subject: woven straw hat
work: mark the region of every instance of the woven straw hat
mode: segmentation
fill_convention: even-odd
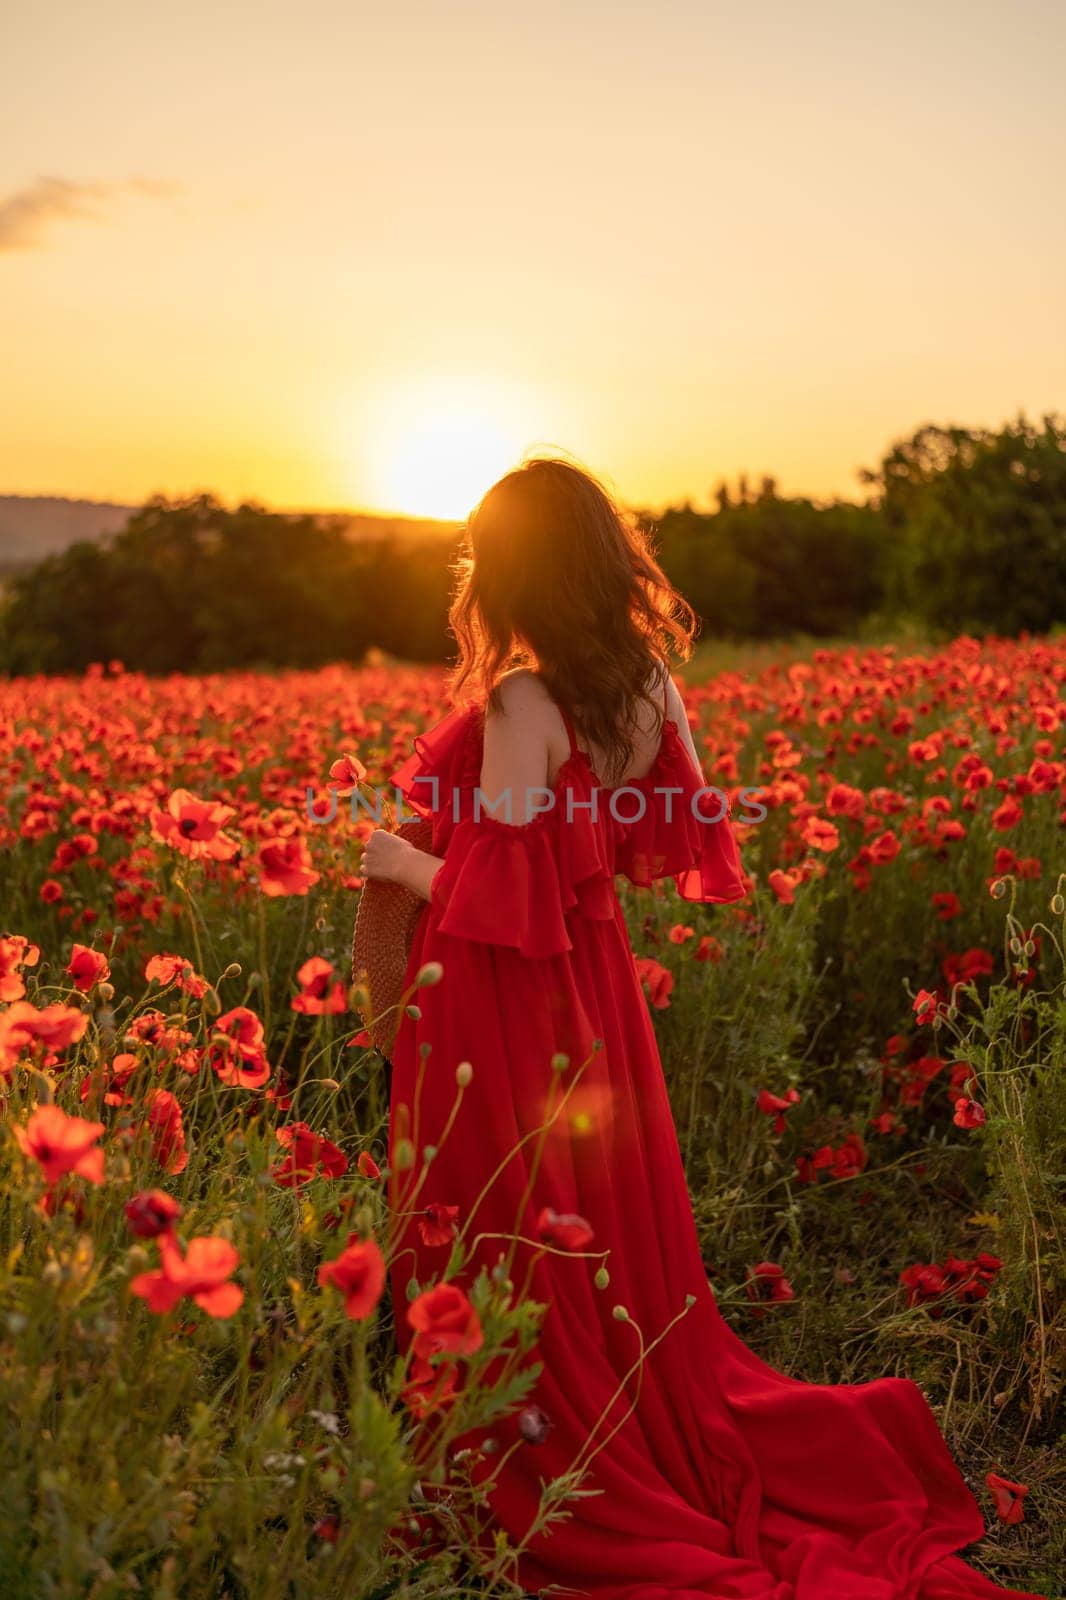
[[[391,1052],[402,1015],[399,1003],[403,992],[403,980],[418,918],[427,905],[426,899],[392,880],[367,879],[362,887],[354,925],[352,948],[352,980],[366,989],[370,1004],[359,1013],[375,1047],[388,1057]],[[416,848],[430,853],[432,844],[432,820],[415,817],[400,823],[394,831]]]

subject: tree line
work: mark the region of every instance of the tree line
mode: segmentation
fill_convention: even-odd
[[[710,512],[684,505],[639,520],[652,530],[659,561],[703,621],[703,636],[736,639],[840,635],[875,620],[912,622],[935,633],[1045,631],[1066,619],[1066,418],[1047,414],[1038,425],[1021,415],[998,430],[925,425],[887,451],[878,468],[859,474],[869,493],[864,504],[781,496],[773,479],[718,486]],[[78,542],[9,579],[0,602],[0,672],[77,672],[92,662],[119,659],[129,668],[158,672],[270,666],[305,666],[361,657],[372,646],[409,661],[444,661],[453,653],[445,619],[459,534],[352,539],[339,518],[277,513],[251,501],[229,511],[208,493],[180,500],[152,497],[119,532],[95,542]]]

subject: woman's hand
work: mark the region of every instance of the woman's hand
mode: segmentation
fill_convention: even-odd
[[[416,852],[408,841],[382,827],[377,827],[364,842],[360,870],[363,878],[400,882],[405,882],[404,873],[409,857]]]
[[[407,840],[382,828],[376,828],[364,842],[360,868],[361,876],[366,880],[380,880],[397,882],[423,898],[430,900],[432,882],[439,867],[443,865],[443,859],[416,848]]]

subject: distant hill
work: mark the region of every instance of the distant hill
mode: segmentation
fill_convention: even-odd
[[[0,574],[18,571],[81,540],[95,540],[120,530],[140,506],[48,496],[0,495]],[[392,535],[405,540],[453,534],[459,523],[345,511],[317,513],[324,520],[347,526],[351,539],[381,538]]]
[[[136,508],[128,505],[40,496],[0,495],[0,569],[13,570],[33,563],[82,539],[94,539],[119,530]]]

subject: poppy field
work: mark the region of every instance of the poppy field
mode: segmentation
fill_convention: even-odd
[[[450,1195],[433,1193],[430,1161],[401,1137],[396,1159],[422,1175],[419,1229],[440,1256],[439,1276],[390,1304],[386,1065],[363,1030],[349,964],[361,845],[375,819],[347,802],[353,787],[385,789],[418,732],[447,710],[444,672],[376,660],[361,667],[150,678],[110,662],[79,676],[0,680],[0,1404],[5,1517],[0,1520],[0,1593],[53,1600],[143,1595],[158,1600],[385,1600],[389,1596],[515,1595],[513,1553],[486,1517],[500,1415],[516,1410],[524,1449],[534,1450],[551,1422],[529,1403],[539,1309],[502,1270],[461,1284],[465,1220]],[[709,786],[760,789],[765,819],[736,826],[750,893],[728,908],[682,902],[667,883],[619,887],[662,1056],[708,1275],[724,1317],[767,1361],[812,1382],[856,1382],[890,1373],[920,1382],[990,1530],[974,1561],[1000,1582],[1055,1596],[1066,1561],[1066,1484],[1062,1456],[1066,1003],[1066,639],[961,639],[926,650],[857,646],[679,676]],[[580,1218],[543,1212],[543,1246],[579,1252],[594,1244]],[[539,1526],[565,1514],[582,1476],[546,1483]],[[396,1357],[391,1331],[401,1316],[416,1333],[408,1360]],[[430,964],[410,992],[447,980]],[[478,1064],[455,1069],[459,1099]]]

